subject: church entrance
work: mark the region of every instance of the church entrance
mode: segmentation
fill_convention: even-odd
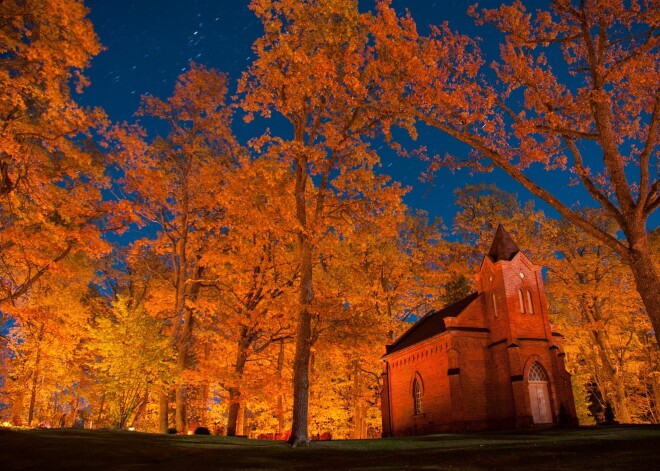
[[[548,384],[548,379],[546,374],[542,367],[538,363],[534,363],[530,368],[528,378],[530,403],[531,405],[533,420],[534,424],[547,424],[552,423],[550,408]]]

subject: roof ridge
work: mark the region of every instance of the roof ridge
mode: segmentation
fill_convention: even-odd
[[[439,310],[431,310],[416,322],[397,339],[391,344],[386,346],[386,354],[394,352],[416,343],[446,330],[444,322],[444,318],[457,316],[462,312],[479,296],[479,292],[474,292],[464,298]],[[419,339],[414,338],[414,333],[427,324],[432,319],[437,319],[437,322],[433,325],[426,334],[422,334]],[[406,341],[412,338],[411,343]]]

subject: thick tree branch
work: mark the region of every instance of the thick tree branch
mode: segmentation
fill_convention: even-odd
[[[595,183],[590,179],[588,172],[584,167],[582,155],[572,139],[564,136],[564,140],[574,156],[575,168],[578,175],[591,196],[603,206],[610,213],[614,215],[620,225],[624,224],[620,211],[609,199],[606,194],[599,190]]]
[[[503,156],[483,143],[478,135],[461,133],[442,122],[426,116],[420,116],[421,120],[428,124],[469,145],[484,155],[522,185],[533,194],[546,202],[568,220],[585,231],[589,234],[609,247],[626,260],[629,258],[628,247],[609,234],[593,224],[578,213],[570,209],[551,193],[531,180],[519,169]]]
[[[30,276],[17,290],[12,292],[7,296],[0,299],[0,305],[6,302],[12,302],[27,293],[31,286],[37,281],[50,269],[52,265],[62,260],[69,254],[73,247],[73,242],[68,242],[66,248],[48,264],[38,270],[35,274]]]
[[[638,204],[639,211],[644,211],[646,216],[651,213],[646,213],[648,199],[654,194],[649,192],[650,171],[649,166],[650,157],[653,149],[656,145],[656,136],[659,132],[660,122],[660,89],[656,94],[656,98],[647,133],[647,136],[644,148],[640,154],[640,186]],[[653,191],[657,192],[657,188]]]

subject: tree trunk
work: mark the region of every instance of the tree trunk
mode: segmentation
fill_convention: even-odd
[[[237,424],[239,416],[240,408],[240,390],[233,387],[229,389],[230,399],[230,403],[228,413],[227,431],[226,434],[229,437],[233,437],[237,435]]]
[[[22,412],[23,414],[23,404],[25,397],[25,391],[20,391],[20,392],[14,401],[12,405],[12,425],[19,426],[23,425]]]
[[[625,383],[623,377],[623,364],[616,368],[614,367],[611,360],[615,355],[605,338],[606,332],[596,331],[592,331],[596,347],[603,367],[602,371],[608,381],[614,385],[614,396],[615,408],[618,420],[624,423],[630,423],[631,419],[627,402],[627,398],[625,390]],[[593,316],[588,316],[587,321],[593,321],[600,322],[602,318],[599,305],[595,305],[592,312]],[[606,400],[611,400],[611,397],[606,397]]]
[[[363,438],[361,435],[362,427],[361,404],[361,391],[359,363],[356,359],[353,363],[353,402],[352,406],[353,410],[353,429],[351,435],[351,439],[358,439]]]
[[[29,428],[32,424],[36,402],[37,383],[39,371],[35,368],[33,372],[32,384],[30,396],[29,408],[28,415],[28,419],[27,424]]]
[[[179,330],[179,334],[176,340],[177,350],[177,363],[178,371],[180,375],[187,369],[189,353],[192,345],[192,336],[193,330],[194,312],[192,308],[185,305],[186,300],[193,301],[197,298],[201,285],[198,281],[190,282],[190,289],[186,293],[185,284],[185,276],[178,282],[183,283],[184,289],[178,294],[181,298],[179,303],[177,303],[177,309],[183,310],[183,320]],[[186,406],[187,393],[185,384],[179,382],[176,387],[175,396],[175,417],[176,427],[179,432],[185,432],[188,426]],[[197,267],[195,274],[196,279],[201,278],[203,271],[203,267]],[[185,262],[185,246],[181,251],[180,258]],[[185,266],[181,266],[180,270],[185,273]]]
[[[615,406],[616,414],[616,418],[619,422],[626,423],[631,423],[632,421],[628,406],[627,401],[624,382],[620,375],[615,375],[615,381],[616,407]]]
[[[650,250],[647,236],[645,235],[639,237],[637,241],[629,251],[629,262],[636,284],[636,288],[640,295],[648,315],[651,321],[657,343],[657,336],[660,335],[660,280],[654,267],[654,262],[650,254]]]
[[[660,423],[660,376],[655,372],[651,377],[654,406],[653,414],[655,418],[655,423]]]
[[[190,346],[192,334],[192,310],[186,307],[183,323],[177,345],[177,368],[180,378],[187,368],[187,362]],[[186,386],[180,379],[175,387],[175,426],[178,432],[185,432],[187,428],[186,399]]]
[[[300,304],[297,322],[296,335],[296,345],[293,374],[293,406],[292,431],[289,443],[293,446],[309,443],[308,432],[308,410],[309,384],[309,368],[311,345],[311,323],[312,317],[309,307],[313,298],[312,269],[312,252],[310,242],[304,235],[301,249],[302,255],[300,298]]]
[[[248,356],[248,349],[251,343],[248,328],[244,326],[242,329],[241,336],[238,343],[236,361],[234,371],[238,384],[229,388],[230,398],[230,404],[228,413],[227,432],[227,436],[231,436],[242,435],[242,431],[237,431],[238,428],[237,423],[241,420],[240,415],[242,411],[241,404],[242,403],[241,396],[240,385],[243,375],[245,366]]]
[[[309,444],[308,429],[309,368],[311,344],[311,326],[312,314],[310,310],[314,295],[312,262],[313,264],[312,247],[307,220],[307,200],[306,196],[307,170],[307,157],[302,153],[296,158],[295,179],[296,218],[300,227],[298,235],[299,248],[300,272],[299,303],[296,328],[296,338],[293,374],[293,402],[292,431],[289,442],[293,447],[303,444]],[[304,145],[304,127],[295,125],[294,134],[294,140],[298,143]]]
[[[101,399],[96,419],[96,425],[100,424],[102,419],[104,406],[105,406],[105,392],[104,390],[101,396]]]
[[[245,435],[245,412],[246,414],[245,402],[240,402],[238,410],[238,416],[236,424],[236,433],[241,436]]]
[[[168,422],[169,404],[167,390],[165,386],[162,386],[159,392],[159,432],[167,434],[169,426]]]
[[[187,427],[186,406],[186,388],[182,385],[177,385],[175,392],[175,426],[178,432],[186,432]]]
[[[130,427],[137,428],[143,418],[146,414],[147,407],[149,399],[149,390],[148,385],[145,389],[144,396],[136,408],[132,418],[129,421]]]
[[[76,394],[75,399],[74,401],[73,397],[70,404],[71,414],[71,416],[69,425],[72,429],[75,425],[75,423],[77,415],[80,402],[80,398]]]
[[[210,384],[208,378],[209,377],[205,377],[202,382],[200,398],[199,411],[199,415],[200,425],[205,427],[209,427],[208,420],[208,409],[210,394]],[[204,346],[204,360],[208,361],[210,357],[210,346],[207,342]]]
[[[279,343],[279,350],[277,364],[278,385],[277,404],[277,420],[278,418],[277,434],[281,436],[284,432],[284,428],[285,420],[284,416],[283,397],[282,389],[283,387],[283,377],[284,355],[284,342],[282,339]]]
[[[39,372],[40,363],[41,355],[41,342],[45,328],[45,325],[42,325],[39,333],[37,339],[37,348],[36,352],[35,365],[33,369],[32,378],[32,385],[31,389],[28,416],[28,426],[31,426],[34,417],[34,413],[36,402],[36,396]]]

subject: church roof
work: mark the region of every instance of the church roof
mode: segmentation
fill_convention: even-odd
[[[432,311],[428,313],[418,321],[392,344],[386,346],[386,355],[398,351],[434,336],[445,331],[446,327],[444,320],[447,317],[454,317],[458,315],[462,312],[478,297],[478,293],[474,292],[465,298],[438,311]]]
[[[490,249],[488,255],[492,262],[497,262],[503,260],[510,261],[520,250],[501,224],[499,224],[497,228],[495,236]]]

